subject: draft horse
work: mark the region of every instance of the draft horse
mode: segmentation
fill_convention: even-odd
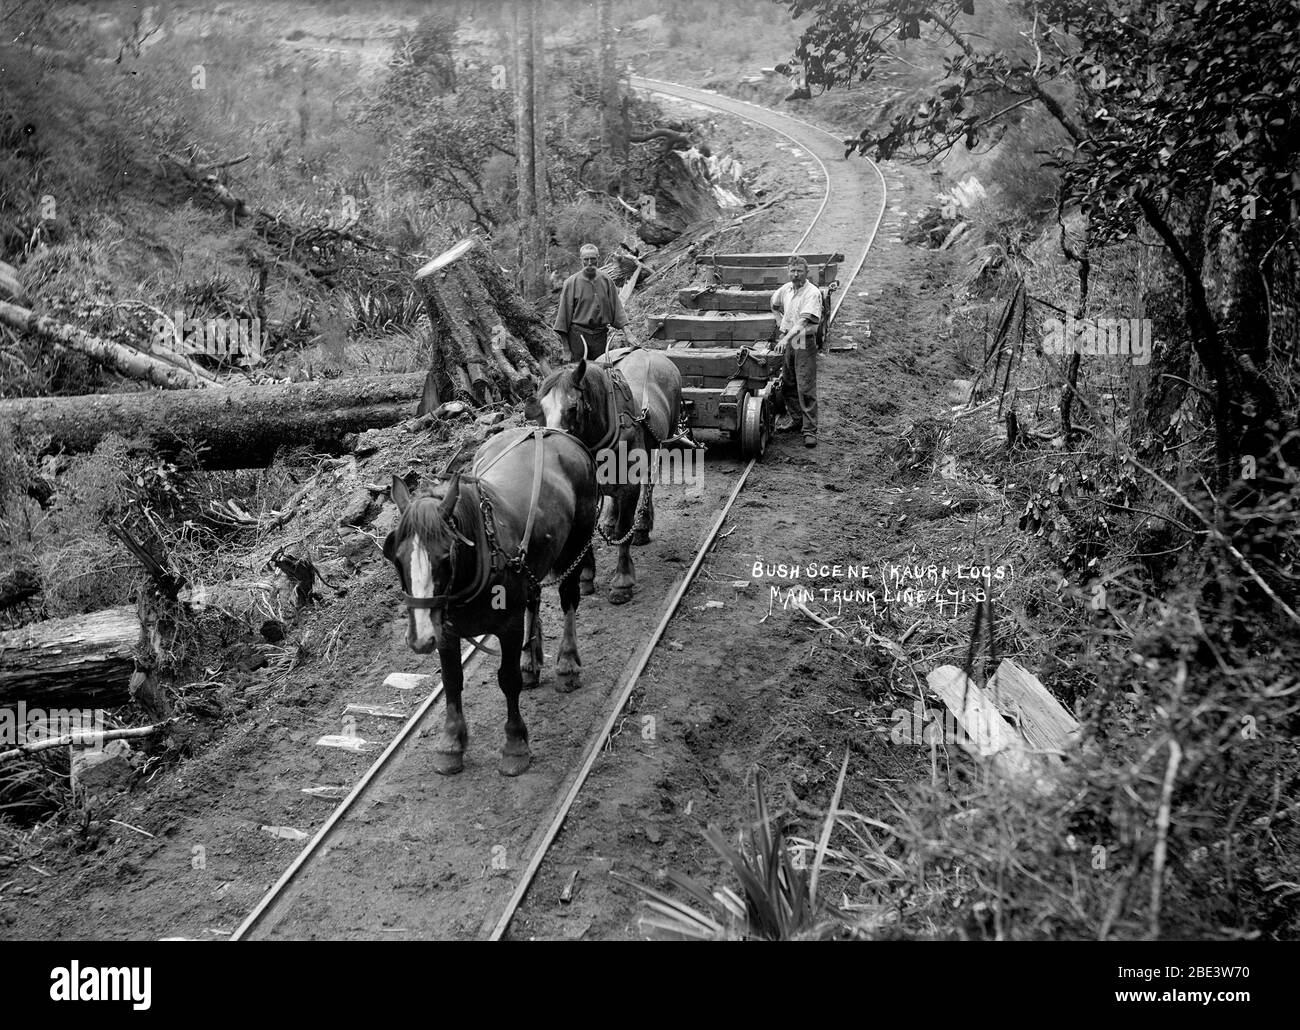
[[[577,439],[561,430],[523,428],[501,432],[481,447],[467,475],[459,475],[429,493],[412,496],[403,481],[394,476],[391,494],[401,513],[398,525],[386,538],[383,553],[396,566],[408,612],[407,643],[419,655],[438,650],[446,700],[445,725],[435,747],[435,768],[442,774],[460,773],[469,734],[462,710],[461,638],[491,634],[501,643],[498,682],[507,702],[505,741],[498,770],[506,776],[520,775],[531,763],[527,728],[519,708],[520,690],[538,686],[544,658],[539,606],[542,580],[553,572],[558,579],[565,629],[556,664],[556,690],[567,693],[581,685],[576,633],[580,566],[592,543],[599,501],[593,457]]]
[[[600,492],[612,499],[600,529],[607,542],[618,547],[618,559],[609,590],[609,603],[621,604],[631,600],[636,580],[629,546],[647,544],[654,523],[653,488],[660,447],[675,445],[682,437],[682,377],[675,364],[661,352],[642,348],[623,348],[609,352],[596,361],[584,360],[551,373],[542,383],[525,413],[552,428],[564,429],[579,438],[595,454]],[[594,593],[594,550],[584,560],[580,586],[584,594]]]

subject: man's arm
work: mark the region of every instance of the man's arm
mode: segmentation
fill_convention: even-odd
[[[783,284],[774,291],[770,303],[770,308],[772,312],[778,315],[782,315],[784,308],[784,295],[787,291],[787,284]]]
[[[569,314],[572,306],[573,284],[573,276],[565,280],[560,293],[553,329],[562,336],[567,336],[569,328]]]

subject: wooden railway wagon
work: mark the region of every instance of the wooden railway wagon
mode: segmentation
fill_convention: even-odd
[[[707,254],[696,261],[705,270],[701,281],[679,291],[678,302],[686,311],[650,316],[647,326],[650,338],[668,342],[667,353],[683,376],[683,400],[691,430],[714,434],[737,443],[744,458],[761,458],[772,435],[775,418],[775,401],[783,359],[769,350],[777,335],[777,318],[769,309],[773,292],[788,280],[788,253]],[[824,316],[817,331],[816,346],[824,347],[826,323],[842,253],[801,254],[809,263],[809,280],[822,290]]]

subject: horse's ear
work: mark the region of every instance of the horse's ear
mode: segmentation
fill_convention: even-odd
[[[440,506],[440,512],[444,519],[450,519],[454,511],[458,499],[460,488],[460,475],[456,474],[452,479],[448,487]]]
[[[577,363],[571,376],[571,381],[574,387],[580,387],[586,371],[586,360],[585,357]]]
[[[404,481],[399,476],[393,475],[390,490],[393,501],[397,506],[400,513],[404,514],[412,500],[408,489]]]
[[[523,411],[525,419],[530,422],[536,422],[540,421],[542,414],[542,409],[536,392],[535,391],[524,400]]]

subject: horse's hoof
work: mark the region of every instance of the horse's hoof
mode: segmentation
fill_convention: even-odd
[[[531,763],[531,755],[526,746],[523,752],[514,754],[508,753],[503,750],[499,764],[499,772],[506,776],[517,776],[527,771]]]
[[[563,694],[572,693],[581,687],[581,681],[580,672],[576,669],[568,673],[557,673],[555,684],[556,691]]]
[[[593,580],[584,580],[580,582],[580,595],[585,596],[590,596],[596,593],[596,588]]]
[[[633,546],[643,546],[650,543],[649,530],[636,529],[633,534],[630,541]]]
[[[442,775],[453,775],[462,772],[464,767],[463,752],[434,752],[434,767],[436,772]]]
[[[537,689],[540,685],[540,678],[535,675],[524,675],[522,678],[522,689],[526,691]]]
[[[610,587],[608,595],[608,600],[610,604],[619,605],[627,603],[632,599],[633,593],[633,588],[629,586],[627,587]]]

